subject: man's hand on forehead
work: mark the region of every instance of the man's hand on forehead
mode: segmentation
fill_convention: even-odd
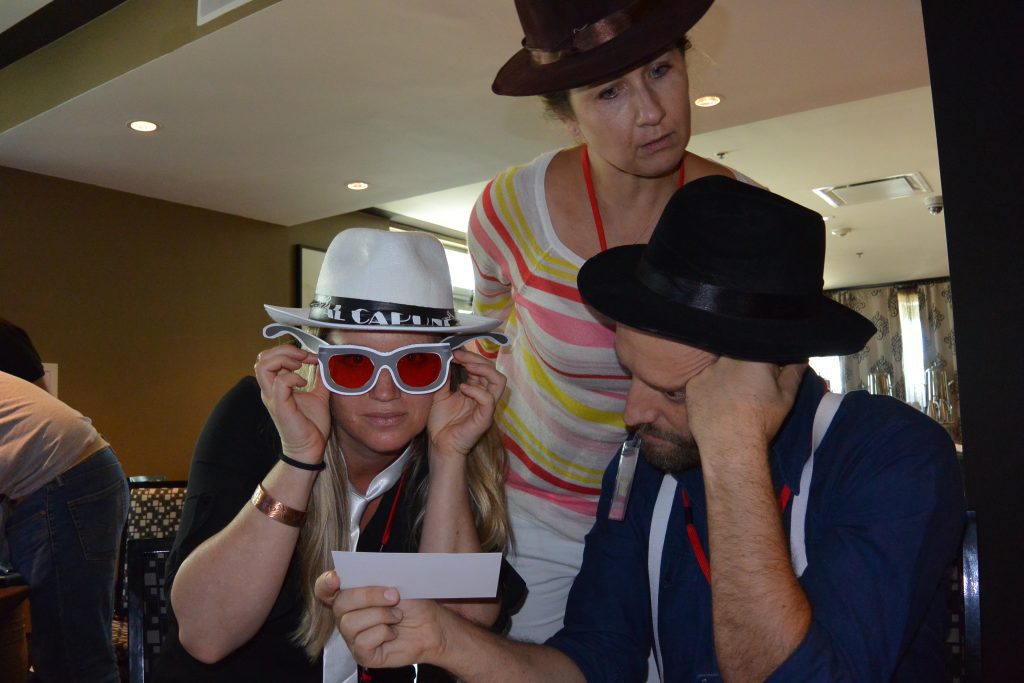
[[[732,452],[738,449],[744,452],[764,454],[793,405],[803,373],[807,366],[803,363],[783,366],[721,357],[688,382],[686,389],[689,428],[701,450],[703,461],[717,453]]]

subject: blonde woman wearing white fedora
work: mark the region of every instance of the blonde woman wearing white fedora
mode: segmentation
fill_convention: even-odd
[[[252,377],[235,387],[214,411],[196,448],[183,522],[169,563],[168,580],[173,617],[166,651],[156,668],[157,680],[412,681],[414,670],[359,671],[335,629],[330,609],[315,600],[312,591],[316,578],[331,568],[330,551],[347,549],[376,552],[461,552],[504,551],[510,539],[503,492],[504,456],[491,429],[494,408],[505,387],[505,378],[486,360],[460,346],[484,334],[499,342],[504,338],[489,333],[499,321],[454,312],[446,258],[439,242],[428,235],[353,228],[338,234],[327,251],[313,301],[308,308],[265,307],[275,323],[264,328],[265,337],[293,336],[302,346],[280,345],[259,354]],[[505,567],[500,600],[448,606],[485,626],[507,621],[508,606],[523,588],[514,571]],[[440,671],[421,666],[419,680],[450,680]],[[299,372],[311,368],[309,382]]]

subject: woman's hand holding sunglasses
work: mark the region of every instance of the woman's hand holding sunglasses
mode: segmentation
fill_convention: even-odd
[[[261,352],[254,367],[256,377],[261,389],[261,397],[271,415],[280,435],[283,452],[291,458],[311,464],[322,462],[331,425],[329,400],[330,392],[319,380],[316,372],[309,373],[314,386],[307,391],[294,391],[306,386],[307,382],[296,372],[304,365],[317,365],[318,361],[315,355],[303,349],[288,345],[282,345]]]
[[[492,362],[475,353],[459,348],[454,353],[454,359],[465,371],[466,377],[453,392],[446,386],[434,393],[434,399],[427,426],[430,439],[432,455],[467,455],[491,426],[496,406],[505,389],[506,377],[496,369]]]

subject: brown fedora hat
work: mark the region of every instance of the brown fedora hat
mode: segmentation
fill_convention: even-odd
[[[706,12],[714,0],[516,0],[516,7],[524,33],[523,46],[499,71],[491,87],[496,94],[517,96],[546,94],[600,82],[625,72],[651,60],[681,38]]]

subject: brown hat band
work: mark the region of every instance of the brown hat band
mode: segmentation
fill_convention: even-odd
[[[624,33],[632,27],[638,9],[642,2],[636,2],[627,10],[620,10],[594,22],[577,29],[573,29],[573,33],[570,47],[561,49],[553,50],[534,48],[524,45],[529,52],[532,60],[539,65],[546,65],[554,63],[571,54],[586,52],[608,42]]]

